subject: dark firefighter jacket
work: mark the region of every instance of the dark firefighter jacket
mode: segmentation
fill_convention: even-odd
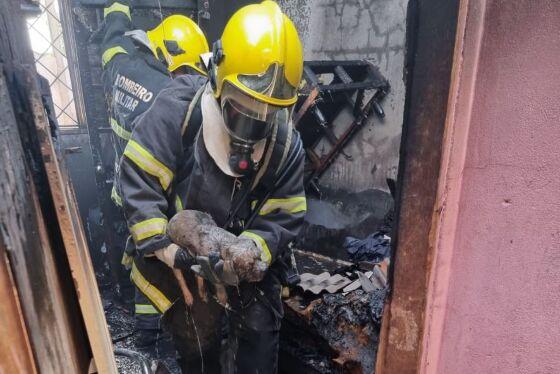
[[[264,195],[263,180],[258,181],[253,178],[234,178],[222,172],[206,150],[200,128],[193,130],[191,122],[184,121],[188,111],[192,110],[191,101],[203,91],[206,78],[184,75],[171,82],[168,87],[162,90],[151,107],[138,121],[121,160],[120,173],[120,184],[128,226],[140,255],[147,255],[170,244],[170,240],[166,234],[166,224],[178,209],[193,209],[208,212],[221,227],[225,223],[239,191],[250,186],[251,192],[244,202],[244,211],[250,211],[252,204]],[[294,170],[275,191],[264,204],[250,227],[243,227],[241,219],[237,229],[230,231],[253,239],[261,251],[261,258],[270,265],[300,230],[306,210],[306,200],[303,185],[303,158]],[[160,311],[164,311],[171,305],[160,294],[146,294]],[[292,136],[291,124],[282,124],[292,141],[286,142],[284,149],[294,150],[299,137]],[[267,165],[273,165],[271,153],[265,150],[265,156],[256,178],[265,175],[261,173]],[[137,270],[133,265],[132,278],[141,290],[150,290],[142,277],[134,277]],[[272,137],[268,140],[267,149],[273,148]],[[189,130],[196,131],[194,137]],[[284,157],[290,152],[282,152]]]
[[[117,158],[121,157],[127,142],[131,136],[134,121],[137,117],[148,109],[161,89],[171,80],[170,76],[165,65],[157,60],[149,47],[149,43],[145,32],[140,30],[132,30],[131,16],[129,4],[130,0],[107,0],[104,10],[104,32],[101,46],[104,90],[107,98],[110,111],[110,124],[113,131],[113,141]]]

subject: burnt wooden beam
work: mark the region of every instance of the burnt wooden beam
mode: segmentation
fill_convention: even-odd
[[[436,197],[451,75],[459,4],[459,0],[410,0],[407,18],[407,52],[405,64],[406,90],[405,113],[401,145],[396,203],[396,221],[393,237],[393,255],[390,279],[392,290],[385,309],[380,342],[377,358],[376,372],[382,374],[397,374],[416,373],[421,355],[421,342],[424,326],[424,315],[427,293],[427,286],[431,264],[433,228],[437,221]]]
[[[0,340],[0,372],[7,373],[37,373],[37,368],[34,361],[28,334],[25,327],[25,323],[18,297],[16,288],[10,266],[6,247],[0,235],[0,300],[3,300],[0,304],[0,335],[3,337]]]
[[[70,315],[75,312],[64,301],[63,285],[58,275],[57,264],[47,231],[45,220],[42,214],[32,169],[37,170],[37,165],[28,166],[26,154],[19,133],[19,126],[14,111],[5,75],[0,73],[0,162],[0,178],[2,182],[0,188],[0,235],[13,275],[37,367],[40,372],[77,372],[81,368],[77,359],[79,349],[71,337],[79,332],[78,328],[72,333]]]
[[[58,225],[71,272],[79,303],[92,352],[98,370],[103,373],[117,373],[113,353],[113,349],[95,276],[88,249],[87,242],[77,207],[75,196],[63,163],[63,159],[58,157],[53,144],[50,128],[36,82],[29,75],[26,83],[31,112],[38,136],[41,154],[45,169]]]
[[[10,276],[17,290],[10,289],[17,297],[35,365],[30,372],[77,372],[86,366],[83,351],[88,349],[80,345],[84,341],[78,338],[81,332],[79,323],[75,323],[76,310],[71,303],[66,303],[68,295],[64,280],[58,276],[60,267],[54,248],[56,241],[49,237],[46,222],[50,217],[42,215],[39,193],[46,187],[40,177],[42,170],[34,155],[28,131],[34,127],[28,120],[27,111],[22,100],[26,92],[18,83],[21,74],[35,74],[33,58],[27,37],[26,23],[20,8],[21,2],[17,0],[0,1],[0,166],[0,239],[5,267],[1,268],[3,278]],[[20,337],[8,342],[15,345],[25,345],[15,323],[9,326],[12,337]],[[27,350],[17,351],[23,365],[26,360]],[[2,367],[1,372],[28,372],[13,370]]]
[[[23,324],[15,322],[9,325],[10,336],[18,338],[9,344],[23,346],[16,351],[20,356],[20,365],[27,365],[29,370],[13,370],[0,361],[0,372],[85,373],[91,365],[93,356],[100,373],[116,373],[112,349],[96,285],[75,203],[66,177],[59,164],[38,83],[38,78],[27,36],[26,23],[23,17],[20,0],[0,1],[0,166],[0,251],[2,264],[0,280],[13,279],[14,288],[5,288],[5,292],[17,296],[28,340],[18,329]],[[15,311],[13,302],[10,311],[14,321]],[[33,360],[25,356],[30,350],[33,355]]]

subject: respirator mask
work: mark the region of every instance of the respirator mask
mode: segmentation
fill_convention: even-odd
[[[250,175],[254,170],[255,166],[252,156],[255,144],[268,137],[279,113],[285,108],[262,102],[251,97],[241,91],[241,90],[225,82],[220,101],[223,119],[230,138],[230,146],[229,165],[234,172],[242,176]]]

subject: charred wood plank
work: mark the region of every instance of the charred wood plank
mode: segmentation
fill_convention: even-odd
[[[50,191],[56,214],[56,218],[61,233],[65,251],[67,256],[78,297],[79,303],[92,352],[98,370],[103,373],[117,373],[110,336],[108,331],[101,300],[82,224],[80,218],[74,193],[65,170],[57,156],[53,144],[49,126],[36,82],[31,77],[27,75],[26,86],[29,97],[29,102],[40,145],[41,154],[47,176]]]
[[[30,169],[19,132],[21,123],[16,120],[15,112],[23,109],[14,108],[5,75],[1,73],[0,78],[0,154],[0,182],[0,232],[1,240],[6,249],[30,339],[38,370],[47,373],[77,372],[83,367],[78,360],[80,349],[72,337],[80,332],[78,327],[74,329],[70,316],[74,311],[65,301],[64,288],[57,274],[59,270],[40,206],[33,175],[33,165]]]
[[[436,199],[449,92],[458,15],[460,2],[456,0],[411,0],[408,6],[405,71],[406,83],[405,113],[401,143],[398,182],[396,196],[396,216],[395,229],[392,235],[393,254],[391,271],[389,275],[392,291],[385,313],[379,350],[377,371],[384,374],[405,374],[418,372],[422,346],[421,341],[424,331],[426,298],[434,246],[433,240],[439,220]]]
[[[34,360],[28,335],[25,326],[24,318],[22,312],[19,302],[13,276],[10,269],[6,248],[2,241],[2,237],[0,235],[0,301],[0,314],[2,317],[0,320],[0,333],[2,337],[0,340],[0,372],[9,373],[38,373]]]

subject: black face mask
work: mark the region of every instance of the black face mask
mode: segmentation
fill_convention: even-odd
[[[258,120],[246,115],[239,111],[229,100],[224,103],[222,109],[222,113],[226,127],[231,139],[230,146],[231,147],[229,159],[229,165],[234,172],[242,176],[247,176],[253,173],[255,165],[252,158],[252,154],[254,149],[254,144],[268,136],[271,125],[267,122]]]
[[[271,127],[271,121],[269,122],[258,120],[247,115],[238,110],[234,104],[230,101],[226,100],[222,108],[222,113],[226,127],[230,135],[231,136],[239,141],[253,144],[267,137]]]

